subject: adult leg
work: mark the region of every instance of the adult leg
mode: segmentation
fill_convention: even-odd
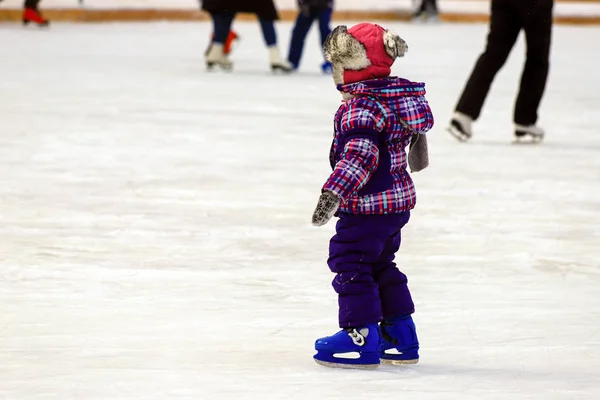
[[[552,16],[553,0],[541,0],[534,3],[527,14],[528,16],[524,23],[524,27],[526,43],[526,59],[520,83],[520,87],[515,106],[514,123],[526,126],[536,124],[538,117],[538,109],[545,90],[549,69],[549,62],[552,27]]]
[[[466,115],[475,120],[479,117],[486,97],[489,91],[492,82],[497,73],[504,64],[516,41],[522,25],[518,14],[509,0],[492,0],[490,26],[485,50],[479,58],[468,80],[456,107],[456,111]]]
[[[426,10],[427,4],[427,0],[421,0],[420,5],[416,10],[415,15],[415,17],[418,17],[422,15]]]
[[[214,28],[214,38],[213,43],[218,44],[224,44],[228,37],[235,16],[235,12],[224,12],[212,14],[213,24]]]
[[[331,26],[331,22],[333,10],[332,8],[327,8],[319,12],[318,16],[320,36],[321,42],[321,49],[323,46],[327,38],[332,31]]]
[[[321,42],[321,52],[323,51],[323,47],[327,38],[331,32],[331,21],[333,10],[333,8],[327,8],[323,10],[318,14],[320,36]],[[327,74],[332,74],[332,66],[329,61],[325,61],[321,66],[323,72]]]
[[[314,16],[311,14],[307,14],[300,12],[296,20],[292,33],[288,57],[288,60],[296,70],[299,66],[305,42],[306,37],[314,20]]]
[[[293,71],[293,66],[288,61],[283,59],[277,45],[277,37],[273,20],[268,20],[259,18],[259,21],[265,42],[267,45],[269,52],[269,58],[271,69],[275,71],[289,72]]]
[[[209,69],[215,66],[215,65],[227,70],[231,69],[233,66],[232,62],[228,59],[225,49],[225,44],[230,32],[232,23],[235,17],[235,13],[231,12],[225,12],[223,13],[213,13],[212,16],[214,28],[214,37],[210,46],[206,54],[206,64]]]
[[[40,0],[25,0],[24,3],[24,8],[37,9],[39,4]]]
[[[277,43],[277,38],[274,23],[274,21],[265,19],[259,18],[259,22],[265,43],[269,47],[275,46]]]
[[[427,0],[427,4],[426,6],[427,12],[431,15],[437,15],[438,13],[437,0]]]

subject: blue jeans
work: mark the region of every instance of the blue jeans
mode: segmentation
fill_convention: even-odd
[[[302,54],[306,37],[314,21],[318,18],[321,42],[321,47],[323,46],[327,37],[331,32],[330,24],[333,10],[330,8],[320,11],[311,11],[308,15],[300,12],[297,18],[293,29],[289,52],[288,59],[294,68],[298,68]]]
[[[214,43],[224,44],[231,29],[232,24],[235,17],[235,12],[224,12],[222,13],[212,14],[212,18],[214,27]],[[259,21],[265,42],[269,47],[276,45],[277,41],[276,33],[274,23],[274,21],[261,19],[259,17]]]

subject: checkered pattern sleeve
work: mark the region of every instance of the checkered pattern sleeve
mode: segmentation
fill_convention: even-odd
[[[400,113],[400,117],[405,121],[416,131],[423,134],[429,131],[433,127],[434,121],[433,115],[430,106],[424,96],[416,96],[411,98],[406,107],[402,107]]]
[[[372,173],[377,167],[379,160],[379,150],[372,140],[365,138],[353,138],[346,142],[341,158],[336,164],[334,170],[323,187],[323,191],[329,191],[333,192],[339,196],[342,204],[344,203],[367,183]]]
[[[371,100],[363,98],[358,98],[350,100],[346,104],[345,111],[341,116],[340,127],[341,133],[346,140],[355,137],[371,137],[377,142],[378,133],[383,131],[385,128],[386,115],[384,115],[379,105]]]

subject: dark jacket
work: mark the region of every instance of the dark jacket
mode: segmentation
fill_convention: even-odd
[[[256,14],[259,18],[273,21],[279,19],[279,16],[273,0],[200,0],[202,5],[202,9],[210,13],[234,12],[235,13],[239,12]]]
[[[328,8],[333,8],[333,0],[297,0],[299,8],[302,10],[309,9],[307,10],[321,11]]]

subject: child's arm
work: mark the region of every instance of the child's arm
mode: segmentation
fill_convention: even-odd
[[[336,164],[333,172],[322,188],[322,192],[312,218],[313,225],[317,226],[321,226],[327,223],[333,216],[339,207],[340,204],[346,202],[348,198],[366,184],[372,172],[376,169],[379,159],[379,151],[373,140],[365,137],[355,137],[347,141],[341,158]]]
[[[346,108],[341,116],[340,125],[340,140],[344,147],[340,158],[336,164],[334,170],[322,189],[336,193],[343,202],[365,185],[373,172],[377,167],[379,160],[379,150],[377,146],[380,133],[385,129],[385,117],[379,107],[371,101],[357,98],[346,102]]]
[[[374,138],[362,137],[354,137],[346,142],[344,148],[341,158],[336,164],[334,170],[322,188],[322,192],[329,191],[335,193],[340,199],[342,204],[351,196],[363,187],[368,181],[372,173],[377,167],[379,160],[379,150],[375,143]]]
[[[345,202],[355,193],[367,183],[373,171],[377,168],[379,161],[379,150],[377,146],[380,134],[385,128],[386,119],[377,105],[370,101],[363,99],[354,99],[346,102],[346,108],[342,114],[340,124],[340,139],[344,145],[343,151],[339,160],[336,164],[332,173],[322,188],[322,192],[312,218],[313,225],[320,226],[328,222],[337,210],[340,204]]]

